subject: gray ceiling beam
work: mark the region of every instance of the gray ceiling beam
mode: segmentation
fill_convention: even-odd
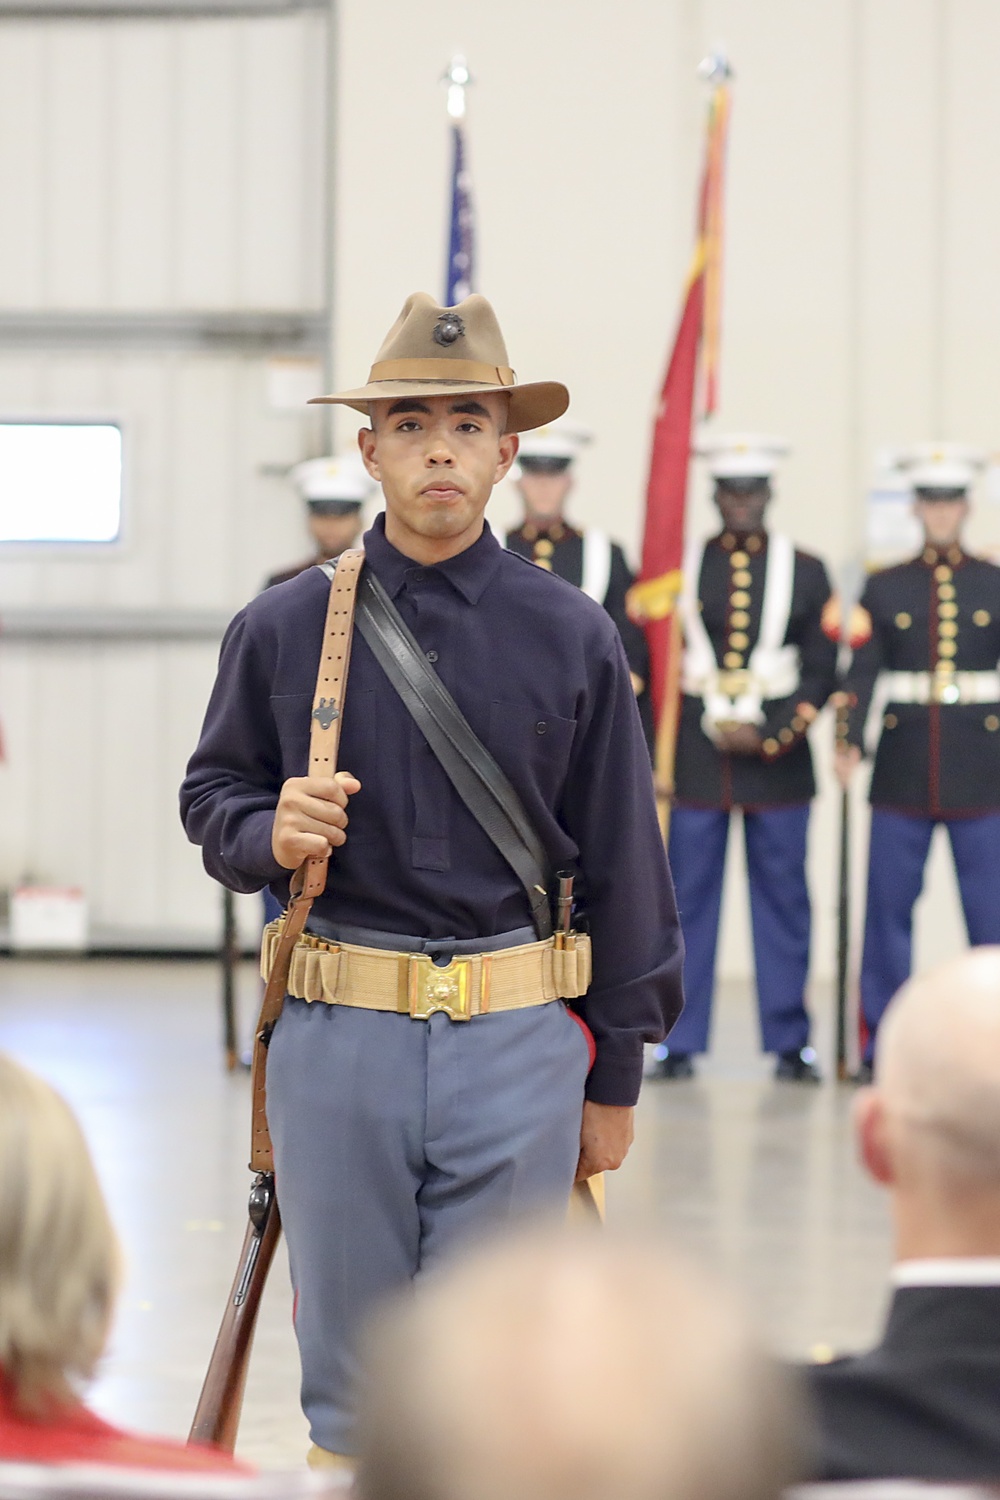
[[[0,612],[0,653],[5,643],[57,644],[62,647],[99,641],[117,642],[126,645],[139,642],[162,641],[219,643],[235,611],[156,608],[145,609],[72,607],[26,607],[8,607]],[[23,553],[24,543],[10,544]],[[0,543],[0,561],[4,560],[4,544]]]
[[[4,348],[184,350],[255,354],[273,352],[324,355],[329,339],[329,321],[324,311],[139,312],[117,311],[22,311],[0,310],[0,354]]]
[[[0,20],[148,18],[167,19],[210,18],[220,16],[269,16],[299,13],[305,11],[326,11],[329,7],[329,0],[0,0]]]

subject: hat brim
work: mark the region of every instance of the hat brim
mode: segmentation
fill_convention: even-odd
[[[374,382],[354,390],[313,398],[308,404],[338,404],[350,407],[367,415],[371,401],[396,400],[415,397],[490,393],[507,395],[510,404],[506,432],[519,433],[546,425],[564,414],[569,405],[569,391],[559,382],[540,382],[510,386],[458,381],[397,380]]]

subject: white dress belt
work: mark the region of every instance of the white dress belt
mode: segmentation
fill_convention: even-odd
[[[885,703],[926,705],[930,703],[953,704],[979,704],[1000,702],[1000,670],[985,671],[957,671],[944,679],[928,671],[888,671],[880,674],[878,681],[880,697]]]

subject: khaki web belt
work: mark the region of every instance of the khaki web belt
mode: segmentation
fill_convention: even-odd
[[[406,953],[327,941],[307,933],[299,938],[293,950],[286,983],[287,994],[307,1001],[392,1012],[424,1020],[439,1011],[459,1022],[476,1016],[543,1005],[559,998],[575,1000],[586,993],[591,979],[591,949],[588,935],[560,933],[548,940],[490,952],[455,956],[447,965],[435,964],[430,955]],[[260,972],[267,983],[281,939],[284,917],[264,929]]]

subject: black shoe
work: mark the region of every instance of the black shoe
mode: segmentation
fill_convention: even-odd
[[[873,1081],[873,1064],[869,1061],[862,1061],[854,1075],[852,1075],[851,1082],[861,1086],[865,1086],[870,1085]]]
[[[815,1084],[822,1083],[822,1076],[815,1062],[816,1055],[814,1049],[808,1046],[800,1050],[779,1054],[775,1069],[775,1078],[780,1081]]]
[[[668,1051],[664,1048],[664,1056],[658,1057],[650,1076],[650,1078],[673,1081],[695,1078],[695,1069],[693,1059],[690,1054]]]

